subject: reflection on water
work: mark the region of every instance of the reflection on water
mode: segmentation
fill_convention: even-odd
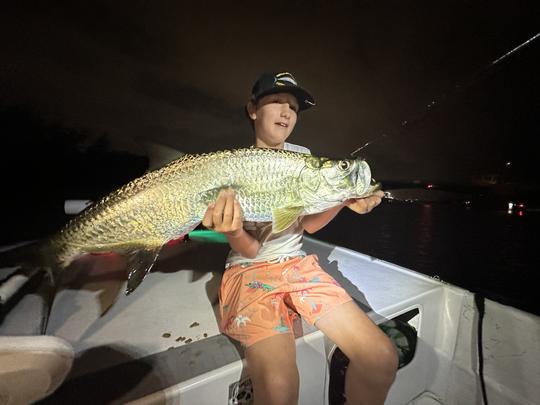
[[[433,243],[432,224],[433,219],[432,208],[430,204],[422,204],[421,207],[420,216],[419,220],[417,224],[417,231],[418,239],[417,243],[418,253],[422,258],[430,258],[429,252],[431,251]]]
[[[537,242],[536,231],[540,224],[540,213],[527,211],[523,216],[510,215],[505,211],[485,211],[469,209],[456,205],[439,204],[403,203],[394,201],[382,205],[368,215],[357,215],[346,209],[325,228],[317,233],[314,237],[359,251],[431,276],[438,276],[442,280],[485,295],[490,298],[540,315],[540,306],[535,298],[537,289],[533,281],[540,258],[540,250]]]

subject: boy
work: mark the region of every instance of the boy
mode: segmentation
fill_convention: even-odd
[[[313,233],[325,226],[345,206],[361,214],[369,212],[382,201],[382,191],[370,197],[348,201],[341,205],[324,212],[299,218],[293,226],[278,234],[271,234],[271,223],[259,223],[243,222],[241,208],[232,190],[224,190],[219,195],[215,203],[210,205],[203,219],[203,225],[225,234],[231,247],[220,291],[221,328],[225,334],[241,342],[246,349],[246,358],[254,390],[255,404],[297,404],[299,383],[292,322],[296,312],[325,333],[346,354],[350,361],[346,377],[345,389],[348,404],[383,404],[397,369],[397,356],[393,345],[386,336],[352,300],[350,296],[320,267],[316,255],[307,256],[301,249],[303,231]],[[254,129],[256,147],[296,150],[309,153],[308,149],[285,143],[295,126],[298,113],[315,105],[313,97],[299,85],[289,72],[262,74],[254,85],[246,110]]]

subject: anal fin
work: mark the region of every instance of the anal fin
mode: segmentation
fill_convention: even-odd
[[[128,295],[134,291],[140,284],[153,267],[161,250],[161,246],[154,249],[144,249],[131,252],[128,256],[127,266],[128,278],[125,294]]]

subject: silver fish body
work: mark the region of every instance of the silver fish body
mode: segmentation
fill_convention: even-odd
[[[200,223],[209,204],[215,200],[220,190],[227,187],[233,188],[246,221],[272,221],[274,232],[282,231],[292,224],[299,216],[321,212],[337,205],[350,198],[367,196],[375,190],[376,186],[372,185],[370,168],[364,160],[358,159],[333,160],[300,153],[271,149],[247,148],[196,155],[187,155],[159,169],[132,181],[104,198],[68,223],[50,243],[61,268],[65,267],[81,254],[100,252],[120,252],[128,255],[128,292],[132,292],[151,268],[164,244],[188,233]]]

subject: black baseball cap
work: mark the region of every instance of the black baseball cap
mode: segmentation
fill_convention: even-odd
[[[253,86],[251,93],[251,101],[256,102],[262,97],[270,94],[281,93],[289,93],[295,96],[299,105],[299,111],[307,109],[315,105],[315,101],[312,95],[307,91],[298,85],[297,81],[291,73],[287,72],[280,72],[276,73],[263,73],[257,80]]]

